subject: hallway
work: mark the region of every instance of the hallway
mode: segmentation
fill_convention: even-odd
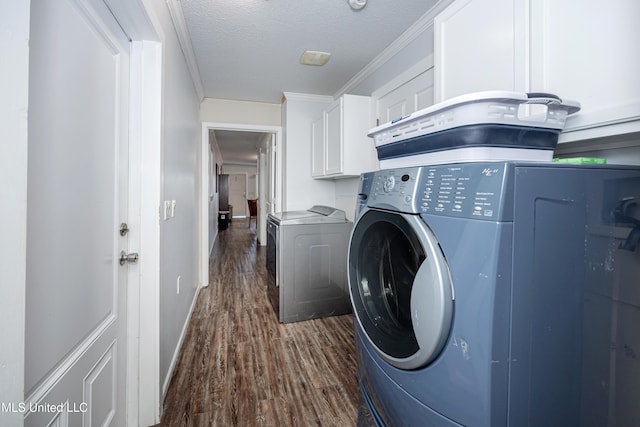
[[[257,246],[255,228],[248,229],[246,220],[234,220],[227,230],[220,231],[210,260],[210,285],[200,291],[164,404],[162,426],[342,426],[355,425],[358,400],[352,316],[348,315],[280,325],[268,300],[266,288],[265,248]]]

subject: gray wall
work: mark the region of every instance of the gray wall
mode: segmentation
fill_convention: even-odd
[[[198,287],[199,239],[199,170],[198,155],[201,145],[201,134],[199,116],[200,101],[196,93],[165,2],[157,0],[153,2],[153,8],[164,31],[163,125],[162,200],[176,200],[175,216],[167,220],[161,218],[160,227],[161,239],[160,294],[160,379],[162,387],[167,386],[173,361],[176,356],[180,339]],[[180,277],[180,293],[177,292],[177,278]]]
[[[313,205],[333,205],[335,201],[335,185],[333,180],[323,180],[311,178],[311,138],[310,125],[312,121],[321,116],[323,110],[328,104],[326,97],[300,96],[293,94],[285,94],[287,99],[283,106],[282,118],[284,131],[283,158],[283,175],[284,189],[282,211],[307,210]]]

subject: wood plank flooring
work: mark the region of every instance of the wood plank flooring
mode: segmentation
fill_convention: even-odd
[[[200,292],[165,400],[161,426],[352,426],[356,424],[358,398],[352,315],[346,315],[280,325],[267,297],[266,287],[265,248],[257,245],[255,227],[247,228],[247,220],[234,220],[228,229],[219,233],[210,262],[210,285]]]

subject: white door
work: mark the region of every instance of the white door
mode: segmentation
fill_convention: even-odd
[[[248,215],[247,194],[247,189],[246,182],[247,178],[246,174],[229,174],[229,204],[233,206],[233,215],[236,217],[243,217]]]
[[[25,426],[69,425],[98,426],[125,426],[126,282],[128,265],[119,265],[120,251],[127,251],[127,236],[119,233],[121,222],[126,222],[128,190],[128,122],[129,60],[128,43],[101,0],[31,0],[31,19],[29,79],[29,129],[25,357]]]
[[[322,176],[324,174],[325,162],[325,116],[324,113],[311,123],[311,173],[312,177]]]
[[[331,174],[343,172],[343,124],[343,119],[344,98],[341,98],[329,107],[326,111],[326,140],[324,160],[324,174]]]

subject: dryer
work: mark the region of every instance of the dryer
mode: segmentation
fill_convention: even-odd
[[[350,313],[351,309],[347,287],[346,258],[349,237],[353,223],[347,220],[345,211],[328,206],[316,205],[305,211],[292,211],[269,214],[267,220],[267,248],[266,259],[268,296],[280,322],[287,323]]]
[[[620,210],[640,196],[640,167],[563,165],[546,163],[486,162],[390,169],[362,175],[355,223],[350,239],[348,259],[349,288],[355,317],[358,372],[361,394],[378,425],[437,426],[594,426],[613,425],[611,419],[639,425],[640,413],[629,390],[640,392],[640,364],[634,356],[640,349],[640,333],[635,332],[640,321],[640,291],[636,281],[640,274],[640,255],[632,241],[640,234],[637,222],[620,220]]]

